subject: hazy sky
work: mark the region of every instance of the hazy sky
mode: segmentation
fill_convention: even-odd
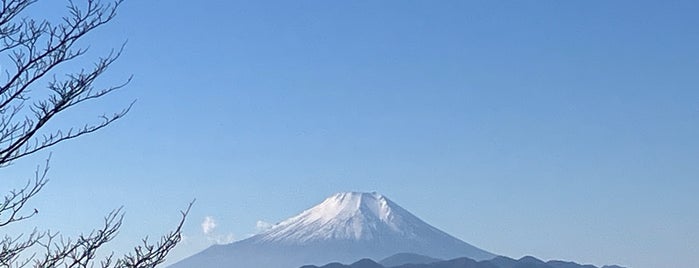
[[[257,232],[256,225],[281,221],[340,191],[378,191],[436,227],[488,251],[517,258],[528,254],[544,259],[563,259],[599,265],[614,263],[636,268],[687,267],[699,262],[699,51],[699,1],[203,1],[127,0],[115,21],[87,37],[92,57],[129,40],[123,55],[101,82],[107,86],[134,75],[133,83],[117,93],[73,111],[60,125],[66,126],[96,119],[101,112],[115,112],[138,99],[128,116],[99,133],[53,147],[49,185],[32,203],[41,213],[25,224],[2,230],[17,233],[38,225],[72,235],[98,227],[104,214],[123,204],[127,216],[122,231],[109,250],[127,251],[145,235],[156,237],[177,225],[178,211],[197,198],[184,232],[186,238],[171,256],[172,261],[193,254],[211,244],[243,239]],[[49,153],[45,151],[2,170],[1,190],[21,186]],[[62,13],[64,1],[40,1],[27,14],[54,17]]]

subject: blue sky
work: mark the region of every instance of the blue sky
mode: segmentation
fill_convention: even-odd
[[[69,236],[99,226],[102,215],[123,204],[127,215],[123,229],[110,250],[124,252],[146,235],[155,237],[176,224],[179,210],[194,198],[198,199],[185,228],[186,239],[172,255],[173,261],[194,253],[213,243],[245,238],[256,232],[256,223],[281,221],[340,191],[379,191],[436,227],[489,251],[517,258],[525,255],[598,264],[616,263],[636,268],[683,267],[699,262],[699,49],[699,4],[694,1],[358,1],[209,1],[125,1],[116,20],[85,39],[93,57],[129,40],[123,55],[101,82],[106,86],[134,75],[133,83],[119,92],[73,111],[55,126],[72,125],[95,119],[99,113],[116,111],[138,99],[129,115],[102,132],[53,147],[49,187],[32,204],[42,211],[38,217],[9,231],[22,232],[27,225],[60,230]],[[45,151],[3,170],[3,189],[20,186],[49,153]],[[64,3],[42,1],[30,13],[55,18]],[[206,217],[214,218],[217,228],[204,235],[201,225]]]

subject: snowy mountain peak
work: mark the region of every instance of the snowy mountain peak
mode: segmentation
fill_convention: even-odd
[[[319,205],[311,209],[312,213],[309,209],[309,216],[315,216],[321,219],[328,220],[336,218],[348,218],[356,216],[359,214],[369,217],[374,217],[386,222],[391,214],[391,208],[389,205],[389,200],[383,196],[375,192],[370,193],[352,192],[345,192],[343,193],[338,193],[328,198]]]
[[[326,199],[318,205],[276,225],[270,230],[258,236],[259,241],[272,241],[293,244],[303,244],[314,241],[335,240],[365,240],[380,236],[384,236],[388,233],[399,233],[404,236],[406,231],[412,228],[403,228],[407,224],[403,223],[406,218],[416,218],[384,196],[377,193],[344,192],[335,194]]]
[[[381,194],[375,193],[345,192],[332,195],[317,205],[273,226],[270,230],[243,240],[231,244],[214,246],[173,266],[175,268],[202,267],[253,267],[264,268],[299,267],[305,264],[319,264],[331,262],[348,262],[363,258],[381,259],[399,253],[409,252],[441,259],[449,259],[464,256],[478,260],[492,259],[495,255],[475,247],[429,225]]]

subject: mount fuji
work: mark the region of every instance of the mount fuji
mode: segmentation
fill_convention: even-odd
[[[384,196],[377,193],[348,192],[335,194],[314,207],[275,225],[269,230],[244,240],[225,245],[214,245],[201,252],[174,264],[169,268],[209,268],[220,267],[243,268],[253,267],[260,268],[295,268],[309,264],[319,265],[330,262],[349,262],[364,258],[381,259],[399,253],[408,252],[443,259],[466,257],[477,260],[493,259],[495,255],[464,242],[428,224]]]

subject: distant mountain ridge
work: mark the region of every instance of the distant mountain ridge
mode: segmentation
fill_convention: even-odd
[[[546,262],[530,256],[527,256],[517,260],[506,257],[499,256],[490,260],[477,261],[469,258],[462,257],[444,261],[440,261],[429,263],[409,263],[393,266],[386,266],[369,259],[363,259],[348,265],[341,264],[336,262],[321,266],[305,265],[300,268],[599,268],[593,265],[584,265],[571,262],[567,262],[555,260]],[[624,268],[619,266],[614,265],[612,266],[604,266],[600,268]],[[394,257],[392,256],[386,259]]]
[[[317,205],[273,226],[270,230],[247,239],[226,245],[216,245],[170,266],[172,268],[216,268],[220,267],[239,268],[295,268],[305,264],[322,264],[332,262],[349,262],[364,258],[380,259],[402,252],[410,252],[441,259],[450,259],[463,256],[478,260],[493,259],[496,255],[464,242],[428,224],[384,196],[377,193],[346,192],[333,195]]]
[[[378,262],[385,267],[393,267],[405,264],[427,264],[442,261],[444,260],[418,254],[410,253],[399,253],[394,255],[392,255]]]

